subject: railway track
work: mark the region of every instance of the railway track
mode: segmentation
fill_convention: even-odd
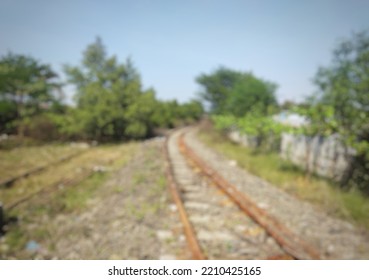
[[[167,170],[167,175],[172,195],[177,205],[190,250],[194,259],[320,259],[319,253],[281,223],[262,209],[236,187],[232,185],[215,170],[209,167],[186,143],[183,136],[185,132],[181,130],[174,133],[167,141],[167,157],[169,162]]]
[[[48,194],[59,191],[60,189],[64,189],[75,186],[86,180],[90,177],[96,173],[104,171],[105,167],[110,165],[119,159],[120,155],[115,155],[115,156],[97,160],[93,163],[86,164],[85,166],[81,167],[78,173],[67,176],[63,176],[62,178],[55,182],[38,187],[36,190],[27,193],[19,197],[0,206],[1,217],[0,222],[0,237],[2,233],[2,228],[5,224],[5,216],[4,212],[9,213],[14,209],[27,202],[40,196]],[[68,160],[83,154],[86,151],[81,151],[83,152],[76,153],[70,156],[64,157],[50,165],[54,165]],[[47,168],[46,164],[43,169]],[[28,175],[35,174],[33,173]]]
[[[54,192],[58,190],[61,185],[64,188],[73,186],[78,184],[85,180],[91,176],[95,173],[103,171],[100,166],[106,166],[111,164],[119,159],[119,155],[114,157],[103,160],[100,160],[94,164],[80,168],[82,171],[78,174],[71,176],[67,176],[62,178],[56,182],[39,188],[39,189],[15,200],[5,205],[7,211],[11,210],[19,206],[19,205],[32,199],[38,195],[49,192]],[[78,153],[81,154],[83,153]]]
[[[37,166],[18,175],[13,177],[2,180],[0,180],[0,187],[10,187],[16,182],[19,180],[27,177],[45,170],[51,166],[53,166],[64,162],[72,159],[83,154],[87,150],[83,150],[66,156],[63,156],[53,162],[44,164],[45,165]]]

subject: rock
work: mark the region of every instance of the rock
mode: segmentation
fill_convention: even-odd
[[[0,141],[6,140],[10,137],[6,134],[1,134],[0,137]]]
[[[120,256],[116,254],[112,254],[114,255],[109,256],[109,260],[121,260],[124,259]]]
[[[237,161],[235,160],[232,160],[228,161],[229,166],[235,167],[236,165],[237,167]]]
[[[243,225],[236,225],[235,228],[236,231],[241,232],[245,232],[247,230],[247,226]]]
[[[171,231],[165,230],[160,230],[156,232],[157,238],[161,240],[167,240],[172,238],[173,237],[173,233]]]
[[[189,202],[185,202],[185,207],[190,209],[190,208],[194,209],[203,210],[208,210],[210,206],[208,205],[210,204],[195,202],[187,201]]]
[[[333,254],[335,251],[335,246],[332,244],[331,244],[327,247],[326,252],[329,256]]]
[[[171,204],[170,203],[169,208],[171,212],[176,212],[177,210],[177,206],[175,204]]]
[[[182,243],[186,241],[186,239],[185,235],[181,234],[180,236],[179,234],[178,241]]]
[[[269,207],[270,206],[266,203],[261,202],[257,204],[258,206],[259,207],[263,209],[268,209]]]
[[[230,241],[234,240],[234,237],[230,234],[226,232],[219,232],[221,231],[216,232],[212,232],[204,230],[200,230],[198,234],[198,239],[201,240],[208,241],[219,240],[226,241]]]
[[[193,216],[190,218],[193,223],[203,223],[208,224],[210,221],[210,216],[203,215],[201,216]]]
[[[272,245],[276,244],[275,243],[275,241],[272,237],[268,237],[266,240],[266,243],[271,246]]]
[[[159,260],[176,260],[176,257],[173,255],[165,254],[167,255],[161,255],[159,258]]]

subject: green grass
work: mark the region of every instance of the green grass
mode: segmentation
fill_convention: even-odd
[[[359,192],[354,190],[348,191],[343,191],[333,181],[316,176],[307,177],[303,171],[290,163],[281,159],[277,153],[270,153],[256,152],[246,147],[241,146],[231,142],[220,133],[210,127],[202,129],[199,133],[199,138],[205,143],[230,159],[236,160],[238,165],[251,173],[260,177],[268,181],[287,192],[299,198],[313,203],[323,208],[329,213],[348,220],[358,225],[369,229],[369,199]]]
[[[86,205],[87,200],[93,196],[95,192],[101,184],[103,184],[106,179],[108,174],[104,173],[94,173],[91,177],[79,184],[77,188],[71,188],[63,194],[61,196],[59,199],[59,202],[62,206],[63,212],[68,212],[83,209]]]

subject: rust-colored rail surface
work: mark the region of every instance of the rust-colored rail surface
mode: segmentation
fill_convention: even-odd
[[[45,186],[40,188],[40,189],[25,196],[17,199],[17,200],[5,205],[7,210],[8,211],[19,206],[21,204],[37,196],[37,195],[49,192],[53,192],[58,190],[58,186],[68,187],[76,185],[80,183],[99,171],[100,170],[95,170],[95,167],[91,168],[85,167],[85,171],[78,175],[79,176],[69,177],[63,178],[57,182]],[[116,157],[105,160],[102,164],[110,164],[116,161],[120,157],[116,155]],[[64,161],[72,158],[83,153],[84,151],[81,152],[65,158],[61,160]],[[62,161],[58,161],[59,164]]]
[[[202,260],[206,259],[206,258],[199,245],[195,232],[187,214],[178,190],[178,186],[175,180],[174,173],[172,168],[172,164],[169,155],[167,140],[168,142],[168,138],[167,138],[164,145],[164,153],[167,161],[166,172],[166,176],[171,194],[179,212],[180,218],[183,225],[186,238],[190,250],[192,255],[192,258],[196,260]]]
[[[187,158],[199,169],[201,173],[215,184],[222,191],[242,210],[256,222],[264,228],[270,236],[274,238],[284,251],[294,259],[321,259],[318,251],[311,246],[307,244],[275,218],[259,207],[252,200],[222,177],[218,172],[211,168],[198,156],[194,152],[191,148],[187,146],[184,140],[184,134],[182,133],[179,138],[178,143],[181,153]]]
[[[90,169],[81,174],[80,176],[71,178],[65,178],[55,183],[43,187],[37,191],[32,193],[13,202],[6,206],[7,211],[11,210],[15,208],[21,204],[43,193],[56,191],[58,186],[62,185],[65,187],[76,185],[80,183],[86,179],[94,174],[96,172],[92,169]]]

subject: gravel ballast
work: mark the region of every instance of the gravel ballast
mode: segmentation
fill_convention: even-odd
[[[284,224],[291,230],[313,246],[319,251],[323,259],[369,259],[369,241],[368,234],[356,228],[348,222],[330,216],[320,209],[306,202],[300,200],[288,194],[262,179],[253,175],[233,164],[229,164],[230,160],[217,153],[208,147],[197,138],[197,129],[191,129],[185,136],[186,143],[211,167],[218,171],[221,175],[247,195],[262,208],[266,210]]]

